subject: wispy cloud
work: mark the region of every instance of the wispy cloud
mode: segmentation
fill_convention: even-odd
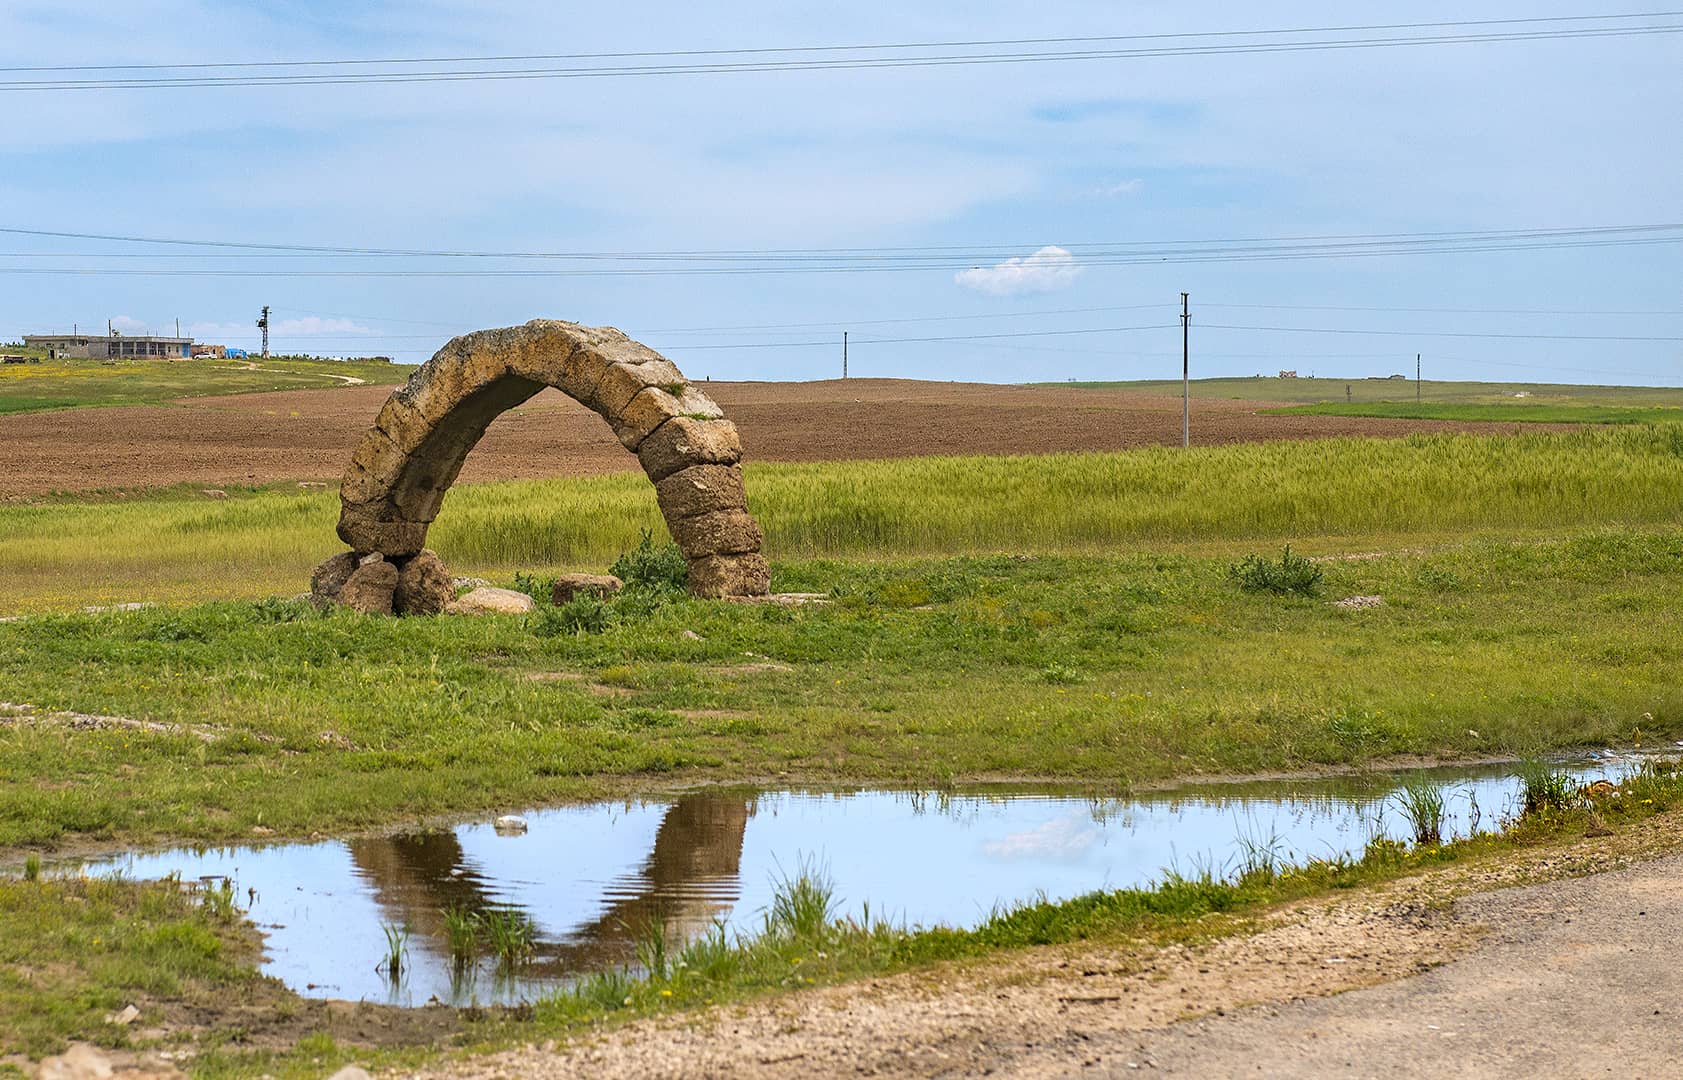
[[[1102,186],[1097,189],[1097,194],[1107,197],[1116,197],[1133,194],[1142,190],[1144,186],[1144,180],[1138,177]]]
[[[959,272],[954,279],[959,286],[999,296],[1056,291],[1071,286],[1082,271],[1078,262],[1068,250],[1055,246],[1045,246],[1028,256],[1010,258],[991,267],[978,267]]]
[[[1076,815],[1071,815],[1049,821],[1033,829],[1009,834],[1003,838],[983,844],[983,853],[991,857],[1005,859],[1033,858],[1067,860],[1079,859],[1101,838],[1101,833],[1090,820]]]

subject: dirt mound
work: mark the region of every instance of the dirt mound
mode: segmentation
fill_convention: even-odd
[[[705,383],[705,390],[734,420],[751,461],[812,461],[950,454],[998,454],[1112,450],[1180,442],[1180,402],[1172,397],[1143,392],[874,379],[799,383]],[[338,480],[356,444],[391,391],[382,385],[186,399],[171,406],[103,407],[0,417],[0,442],[8,465],[0,479],[0,498],[101,489]],[[557,391],[546,391],[496,420],[462,469],[463,482],[596,474],[638,467],[601,419]],[[1196,445],[1353,435],[1400,436],[1419,431],[1514,431],[1522,425],[1314,416],[1259,415],[1270,404],[1227,400],[1194,401],[1192,420]]]

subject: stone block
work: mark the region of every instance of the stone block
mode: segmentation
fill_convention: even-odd
[[[357,551],[378,552],[390,558],[402,558],[419,552],[425,545],[427,523],[377,517],[373,514],[351,506],[344,506],[336,532],[342,540]]]
[[[663,358],[637,364],[615,363],[605,369],[596,391],[594,408],[612,424],[638,393],[649,387],[661,387],[669,392],[680,392],[688,382],[676,366]]]
[[[637,450],[639,460],[651,481],[658,482],[679,471],[694,465],[734,465],[741,460],[741,444],[735,425],[725,419],[700,420],[687,417],[675,417],[663,423],[642,441]]]
[[[336,597],[336,602],[364,614],[393,614],[393,599],[399,576],[397,565],[383,560],[366,561],[350,575]]]
[[[552,602],[557,605],[565,604],[577,595],[586,594],[604,598],[617,594],[623,589],[623,582],[617,576],[580,573],[557,576],[552,588]]]
[[[688,560],[717,555],[738,555],[759,552],[763,542],[763,534],[755,520],[743,510],[723,510],[668,522],[668,529]]]
[[[407,615],[431,615],[440,613],[456,597],[452,576],[439,556],[433,551],[424,549],[403,563],[399,572],[393,599],[393,607],[396,612]]]
[[[448,604],[445,609],[446,614],[461,615],[518,614],[530,612],[535,606],[533,599],[526,593],[513,590],[491,587],[480,587],[467,593]]]
[[[358,566],[358,560],[355,552],[343,552],[324,561],[313,570],[310,581],[310,595],[318,601],[331,601],[336,597]]]
[[[689,561],[689,590],[693,595],[706,598],[765,595],[769,592],[769,565],[761,554],[750,554],[711,556]]]
[[[742,510],[746,508],[746,495],[742,471],[739,465],[695,465],[672,474],[655,485],[658,503],[668,523],[713,512],[727,510]]]
[[[658,387],[649,387],[638,393],[621,411],[617,420],[609,418],[616,435],[627,448],[635,452],[645,438],[663,423],[675,417],[689,417],[699,419],[721,419],[723,414],[719,407],[691,384],[687,384],[681,395],[675,396]]]

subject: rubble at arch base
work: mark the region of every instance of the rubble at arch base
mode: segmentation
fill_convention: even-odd
[[[639,461],[653,485],[669,531],[688,561],[690,592],[703,597],[760,596],[769,592],[769,567],[760,552],[763,532],[747,510],[738,432],[717,406],[664,357],[613,328],[597,328],[553,320],[535,320],[522,326],[476,332],[453,339],[388,399],[357,448],[343,479],[338,534],[351,548],[349,560],[317,568],[335,599],[334,578],[361,575],[358,606],[381,610],[380,595],[390,579],[393,612],[407,611],[397,581],[424,552],[426,533],[467,456],[496,416],[552,386],[599,414]]]

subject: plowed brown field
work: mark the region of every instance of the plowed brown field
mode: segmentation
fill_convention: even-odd
[[[1179,444],[1181,403],[1173,397],[1143,392],[872,379],[803,383],[707,383],[706,388],[738,426],[750,460],[809,461],[947,454],[999,454],[1099,450]],[[171,405],[80,409],[0,417],[0,497],[19,498],[54,492],[199,484],[210,486],[297,480],[335,481],[391,388],[371,386],[186,399]],[[603,473],[636,467],[600,419],[556,391],[547,391],[498,419],[465,465],[463,481]],[[1195,445],[1347,435],[1398,436],[1420,431],[1513,431],[1522,425],[1258,414],[1275,403],[1195,399],[1192,421]]]

